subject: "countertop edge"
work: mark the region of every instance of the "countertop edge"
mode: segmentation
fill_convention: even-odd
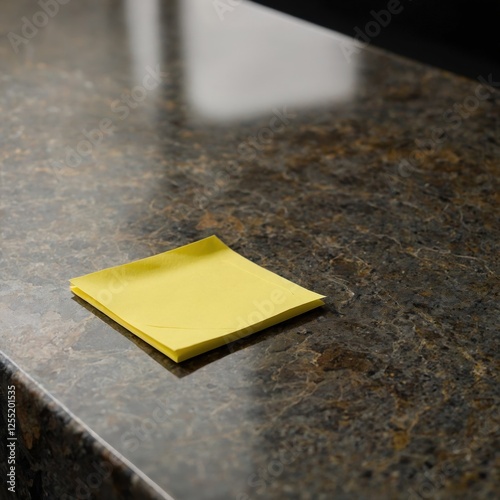
[[[174,499],[88,427],[62,403],[56,399],[0,349],[0,392],[2,407],[0,418],[2,443],[15,443],[15,493],[25,498],[48,498],[54,495],[62,499],[101,497],[112,499],[137,498],[156,500]],[[12,428],[7,426],[7,420],[13,413],[7,413],[8,392],[14,385],[15,397],[9,392],[9,401],[15,401],[15,441],[8,440]],[[6,477],[8,470],[1,470],[2,477]],[[2,463],[0,468],[9,467],[8,463]],[[1,489],[7,489],[9,485],[5,482]]]

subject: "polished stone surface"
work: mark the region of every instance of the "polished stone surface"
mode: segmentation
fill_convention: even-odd
[[[0,469],[2,479],[1,498],[70,500],[88,498],[102,498],[107,500],[138,499],[164,500],[167,495],[131,464],[126,462],[68,412],[61,408],[61,404],[40,388],[36,382],[13,362],[0,352],[0,397],[2,402],[15,402],[15,423],[13,431],[11,415],[4,411],[0,411],[0,437],[2,444],[9,446],[7,455],[2,454]],[[9,476],[9,484],[4,483]],[[11,431],[16,437],[13,441]],[[4,460],[8,456],[8,463]]]
[[[495,498],[499,485],[498,274],[498,169],[500,161],[499,90],[366,48],[359,50],[345,39],[245,2],[217,13],[211,1],[187,0],[180,2],[94,0],[63,4],[45,26],[29,30],[30,19],[43,24],[36,2],[2,2],[0,60],[0,209],[1,253],[0,348],[61,405],[61,420],[76,418],[175,499],[266,498]],[[168,250],[214,233],[241,254],[279,274],[329,297],[325,307],[178,366],[70,294],[68,278]],[[50,498],[55,476],[42,471],[36,486]],[[105,498],[107,493],[95,487],[94,497]]]

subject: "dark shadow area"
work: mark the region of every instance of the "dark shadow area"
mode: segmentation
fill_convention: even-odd
[[[491,73],[495,81],[500,80],[500,39],[498,35],[498,22],[500,18],[500,2],[481,0],[474,2],[443,0],[438,1],[420,0],[357,0],[350,2],[319,0],[253,0],[256,2],[342,33],[352,37],[367,37],[369,43],[401,55],[475,79],[480,75],[486,77]],[[392,9],[399,12],[388,16],[381,12],[398,5]]]

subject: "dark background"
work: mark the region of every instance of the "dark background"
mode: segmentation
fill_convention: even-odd
[[[454,0],[400,0],[403,11],[393,17],[388,26],[381,29],[380,34],[372,39],[372,44],[402,55],[475,79],[480,75],[487,77],[492,72],[495,81],[500,81],[500,0],[478,0],[472,1]],[[366,23],[373,19],[370,12],[387,8],[389,0],[351,0],[344,2],[335,0],[254,0],[259,3],[329,28],[350,36],[354,36],[356,25],[364,32]]]

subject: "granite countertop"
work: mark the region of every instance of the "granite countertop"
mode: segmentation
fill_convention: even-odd
[[[128,2],[91,0],[59,4],[44,17],[40,5],[29,1],[3,2],[0,23],[0,217],[2,278],[0,308],[2,419],[9,385],[17,386],[17,498],[163,498],[188,499],[499,498],[498,263],[498,169],[500,162],[500,85],[484,75],[473,81],[408,61],[243,1],[218,11],[210,0]],[[68,278],[169,250],[213,234],[254,262],[328,297],[322,308],[178,365],[70,294]]]

